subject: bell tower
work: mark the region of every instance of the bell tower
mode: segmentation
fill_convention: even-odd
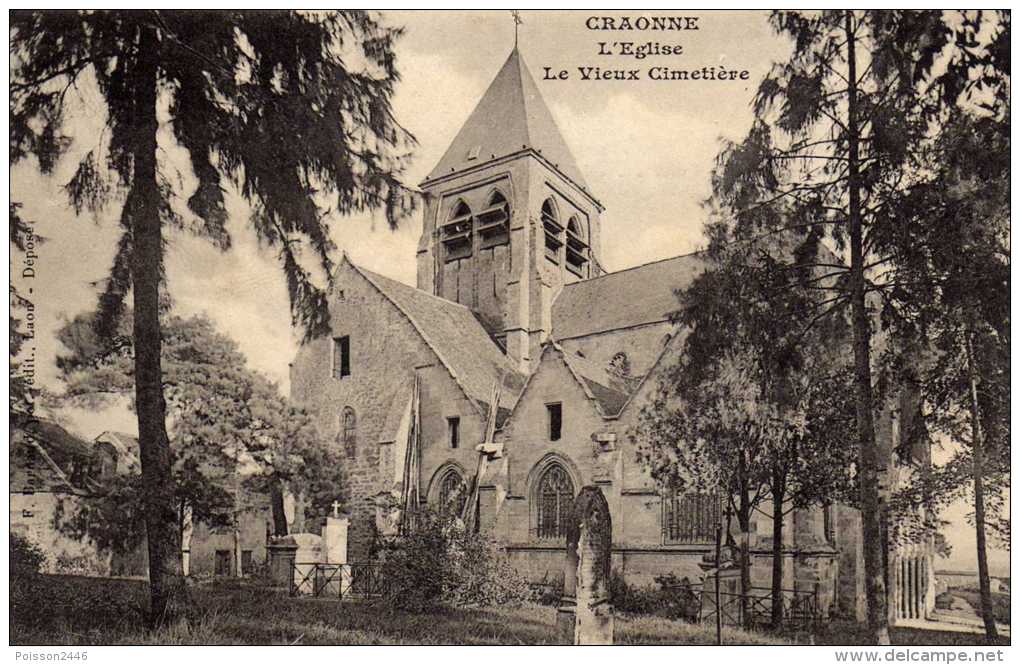
[[[550,332],[552,302],[565,284],[600,275],[600,215],[604,208],[588,189],[584,179],[516,46],[439,162],[420,185],[426,196],[423,229],[417,252],[417,288],[467,306],[522,372],[529,372],[538,359],[538,348]]]

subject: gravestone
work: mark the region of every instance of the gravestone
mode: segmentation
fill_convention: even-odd
[[[311,594],[315,593],[316,567],[322,560],[322,539],[319,535],[308,533],[297,533],[289,536],[297,547],[294,554],[294,584],[298,595]]]
[[[348,558],[347,549],[349,519],[347,515],[340,512],[340,505],[337,501],[333,503],[333,514],[327,517],[325,527],[323,531],[323,546],[325,557],[325,563],[336,564],[346,564]]]
[[[567,549],[564,567],[564,589],[557,615],[557,628],[561,643],[579,645],[600,645],[613,644],[614,620],[609,588],[611,559],[612,527],[608,504],[601,490],[595,486],[583,487],[574,502],[571,519],[567,526]]]
[[[349,516],[340,512],[340,505],[337,501],[333,503],[333,514],[327,517],[322,540],[324,559],[324,563],[333,565],[324,567],[320,572],[316,584],[322,594],[332,596],[344,596],[351,586],[351,572],[348,566],[348,536]]]
[[[739,595],[740,587],[740,568],[732,558],[728,559],[724,558],[719,567],[714,566],[714,553],[710,558],[707,554],[701,565],[704,571],[702,582],[700,620],[706,623],[715,624],[717,611],[721,616],[722,625],[730,626],[742,626],[744,622],[741,614],[742,608]],[[718,576],[720,594],[718,610],[717,610],[715,589]]]
[[[267,546],[271,581],[276,585],[290,587],[293,580],[293,566],[295,562],[298,545],[291,536],[281,536],[272,538]]]

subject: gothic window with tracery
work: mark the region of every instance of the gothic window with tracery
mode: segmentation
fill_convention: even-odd
[[[568,520],[571,513],[574,496],[574,489],[572,481],[564,468],[558,464],[552,464],[544,472],[539,481],[535,498],[537,502],[537,536],[541,539],[565,539]]]
[[[460,514],[466,498],[465,494],[465,483],[460,473],[454,469],[449,469],[441,479],[438,494],[439,508],[441,512],[448,514]]]

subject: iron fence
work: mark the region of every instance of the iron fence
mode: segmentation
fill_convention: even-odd
[[[710,588],[702,590],[700,596],[699,620],[703,622],[714,622],[718,613],[722,615],[722,624],[740,626],[756,629],[768,626],[771,622],[774,599],[771,588],[751,587],[748,594],[719,590],[719,606],[715,607],[715,590]],[[817,588],[810,591],[783,589],[779,602],[783,603],[783,622],[786,627],[800,629],[812,629],[822,618]],[[745,598],[747,599],[745,616]]]
[[[339,564],[317,563],[295,563],[291,565],[290,587],[289,592],[291,596],[335,597],[341,600],[355,598],[368,598],[382,596],[387,590],[386,581],[381,572],[381,565],[374,563],[355,563]]]

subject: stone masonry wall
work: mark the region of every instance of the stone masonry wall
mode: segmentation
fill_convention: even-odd
[[[401,313],[369,282],[345,260],[337,271],[335,291],[330,294],[331,335],[308,342],[300,348],[292,365],[291,382],[292,397],[314,414],[321,436],[345,453],[341,435],[341,418],[345,407],[354,408],[358,432],[352,456],[344,456],[343,487],[345,510],[350,511],[349,554],[352,561],[368,557],[374,534],[375,512],[373,497],[379,490],[379,441],[386,436],[384,430],[389,410],[394,407],[393,399],[399,388],[412,380],[415,367],[433,362],[432,355]],[[350,376],[334,379],[332,369],[332,337],[350,336]]]
[[[421,378],[423,460],[419,483],[423,499],[427,498],[430,483],[437,470],[454,461],[472,474],[478,457],[473,447],[482,440],[484,425],[481,416],[406,317],[350,264],[344,261],[336,278],[336,292],[330,296],[332,336],[350,336],[351,375],[338,379],[332,377],[330,337],[313,341],[302,346],[292,366],[292,396],[315,415],[321,435],[344,453],[343,488],[345,508],[351,515],[349,535],[349,560],[356,561],[369,558],[376,537],[375,518],[375,495],[393,489],[393,456],[401,453],[403,446],[392,442],[416,372]],[[357,418],[357,444],[353,455],[347,456],[341,438],[341,415],[346,406],[354,408]],[[448,448],[448,417],[460,416],[461,446],[456,451]],[[382,448],[392,449],[384,460],[379,454]]]

